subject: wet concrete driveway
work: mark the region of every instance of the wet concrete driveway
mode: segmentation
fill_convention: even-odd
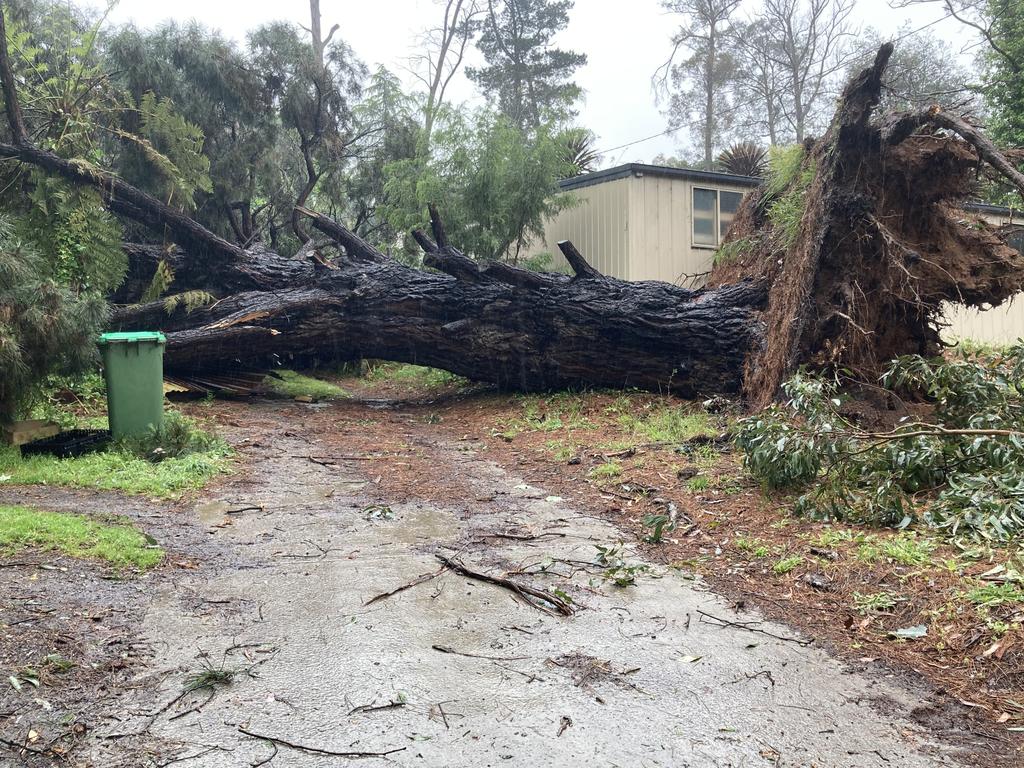
[[[751,612],[738,613],[683,572],[646,564],[614,526],[485,460],[463,444],[429,443],[438,467],[456,467],[469,505],[422,500],[393,505],[369,504],[368,484],[388,467],[379,462],[320,458],[332,451],[295,425],[256,457],[251,471],[198,502],[190,519],[232,554],[230,565],[201,569],[158,585],[141,631],[156,653],[144,691],[92,734],[89,757],[95,765],[324,766],[345,763],[344,752],[370,765],[439,766],[930,766],[961,764],[905,717],[917,696],[890,678],[858,675],[783,626],[759,621]],[[441,569],[437,553],[456,558],[475,571],[518,579],[572,602],[573,616],[554,615],[499,586]],[[187,675],[208,668],[234,672],[229,683],[181,696]],[[420,583],[368,602],[421,578]],[[609,576],[635,584],[617,587]]]

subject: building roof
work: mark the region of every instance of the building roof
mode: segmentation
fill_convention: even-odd
[[[562,190],[576,189],[632,176],[643,176],[647,175],[710,183],[724,183],[743,186],[756,187],[762,182],[760,178],[693,169],[635,163],[629,163],[563,180],[559,183]]]
[[[654,176],[714,184],[726,184],[755,188],[763,182],[761,178],[711,171],[636,163],[630,163],[584,174],[560,181],[560,187],[564,192],[633,176]],[[1021,213],[1018,209],[972,201],[963,205],[966,209],[982,213],[1008,216]]]

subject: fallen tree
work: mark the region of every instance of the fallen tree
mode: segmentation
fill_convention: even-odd
[[[293,257],[229,243],[182,214],[105,171],[32,147],[25,133],[4,45],[0,45],[0,74],[13,144],[0,144],[0,156],[38,166],[73,183],[96,186],[112,211],[143,223],[179,247],[127,246],[132,268],[119,298],[136,302],[162,262],[176,290],[210,293],[216,299],[202,308],[159,301],[124,306],[114,313],[114,327],[159,329],[168,333],[167,369],[181,375],[371,357],[429,365],[504,387],[531,390],[578,385],[633,386],[687,395],[746,392],[757,402],[772,399],[785,375],[803,361],[869,370],[892,355],[935,348],[941,302],[998,303],[1022,288],[1024,260],[994,233],[967,218],[955,204],[969,194],[969,176],[986,163],[1024,190],[1024,178],[968,123],[938,111],[871,121],[891,47],[883,45],[873,66],[849,82],[826,136],[807,147],[801,173],[775,188],[764,188],[748,196],[726,247],[750,239],[753,245],[713,275],[714,288],[691,290],[659,282],[631,283],[600,275],[569,242],[558,244],[575,274],[540,274],[501,263],[478,264],[449,243],[438,211],[431,209],[432,236],[416,232],[429,271],[408,267],[376,250],[341,225],[305,208],[297,208],[341,255],[329,259],[329,249],[310,241]],[[788,240],[772,220],[773,205],[798,193],[802,214]]]

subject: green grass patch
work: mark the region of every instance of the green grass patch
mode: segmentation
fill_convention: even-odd
[[[192,420],[173,411],[165,415],[165,427],[147,436],[121,441],[105,452],[87,454],[77,458],[65,459],[42,455],[22,457],[15,447],[0,447],[0,483],[16,485],[51,485],[122,491],[126,493],[163,498],[175,498],[188,491],[201,489],[211,477],[228,471],[233,451],[225,441],[202,431]]]
[[[639,413],[623,413],[619,418],[620,424],[635,438],[645,442],[670,444],[683,442],[698,436],[713,437],[718,434],[717,426],[708,414],[700,411],[687,411],[677,406],[661,404],[650,404]]]
[[[900,600],[898,596],[888,592],[868,593],[862,593],[855,591],[852,596],[853,598],[853,606],[861,615],[866,615],[873,612],[888,611],[895,607]]]
[[[468,380],[450,372],[434,368],[405,363],[384,362],[372,365],[368,370],[365,377],[370,382],[388,382],[402,384],[409,388],[437,388],[449,385],[462,385],[468,383]]]
[[[348,392],[333,383],[288,370],[277,370],[273,376],[266,376],[265,385],[268,391],[276,395],[293,399],[298,397],[307,398],[316,401],[344,399],[350,397]]]
[[[163,559],[164,552],[142,533],[127,523],[102,523],[81,515],[41,511],[23,507],[0,506],[0,552],[7,554],[23,548],[57,551],[76,558],[102,560],[118,568],[151,569]]]
[[[590,470],[590,476],[597,479],[610,479],[618,477],[622,474],[623,470],[622,466],[615,462],[607,462],[597,466]]]
[[[905,566],[925,566],[932,563],[932,556],[938,545],[935,540],[905,533],[879,540],[874,538],[870,538],[860,545],[858,551],[858,556],[862,561],[873,562],[883,559]]]

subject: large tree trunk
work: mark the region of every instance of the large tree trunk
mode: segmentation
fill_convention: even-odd
[[[763,285],[750,281],[712,291],[693,291],[659,282],[631,283],[605,277],[590,268],[568,243],[562,246],[577,269],[577,276],[541,274],[497,263],[482,268],[446,243],[435,212],[435,233],[442,245],[417,233],[428,252],[426,262],[447,275],[407,267],[361,243],[350,243],[350,256],[333,263],[309,259],[310,279],[275,291],[251,291],[234,294],[189,315],[183,307],[168,315],[162,302],[122,308],[113,320],[118,328],[162,328],[167,334],[166,367],[177,375],[233,369],[303,364],[314,361],[377,358],[429,365],[508,388],[534,390],[580,385],[658,389],[686,395],[734,393],[740,389],[742,364],[762,333],[757,311],[767,296]],[[335,232],[338,225],[317,216],[313,226]],[[254,253],[246,275],[266,256]]]

